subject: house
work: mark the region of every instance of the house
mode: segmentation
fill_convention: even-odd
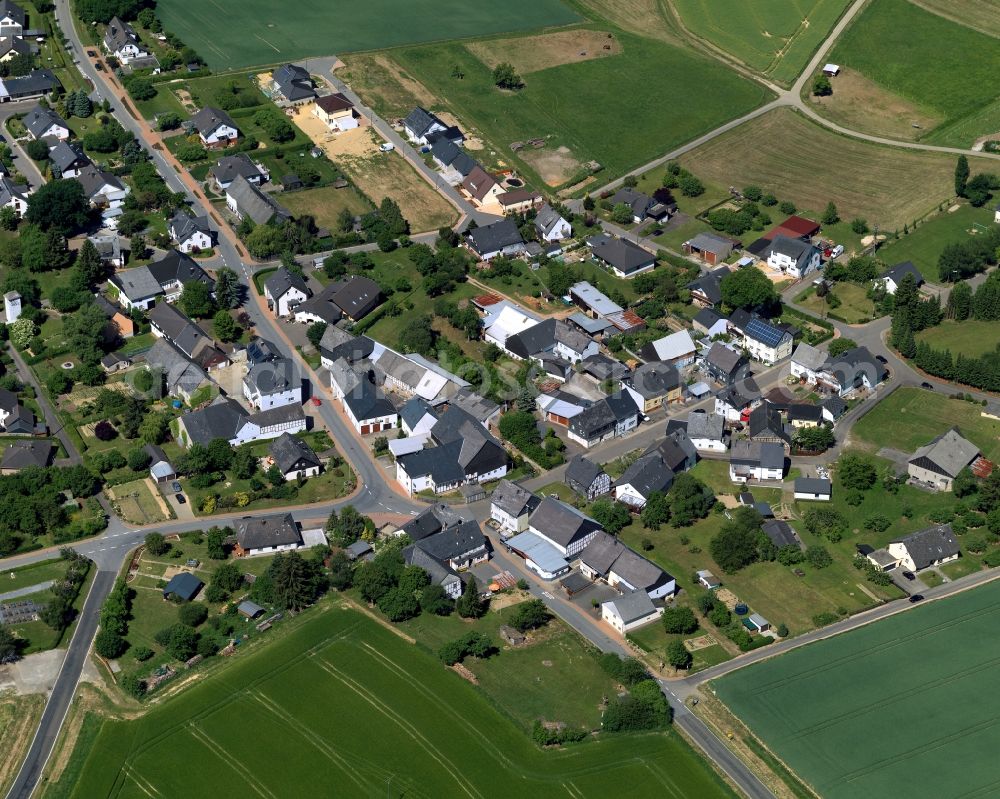
[[[288,103],[295,105],[303,103],[316,98],[316,94],[311,77],[305,68],[287,62],[272,71],[272,88]]]
[[[698,452],[688,437],[685,424],[676,425],[675,421],[681,420],[672,420],[668,424],[666,437],[652,444],[645,450],[644,455],[654,454],[658,455],[667,467],[675,474],[685,471],[696,465],[698,458]],[[620,477],[618,483],[622,482]]]
[[[505,215],[516,214],[522,214],[542,203],[544,199],[540,193],[531,190],[522,188],[509,190],[496,195],[496,201],[500,207],[501,212]]]
[[[462,182],[461,187],[479,206],[497,202],[499,196],[503,193],[503,189],[497,181],[481,167],[477,164]]]
[[[567,431],[569,438],[584,447],[588,448],[608,439],[623,436],[638,426],[640,410],[632,396],[627,392],[622,391],[598,401],[571,419]]]
[[[446,138],[442,137],[433,143],[430,153],[435,164],[449,184],[454,186],[460,184],[475,168],[479,167],[478,162],[470,156],[458,145]]]
[[[462,517],[448,505],[443,503],[434,503],[402,526],[400,532],[408,536],[410,540],[416,542],[442,531],[459,525],[464,521]]]
[[[77,177],[82,169],[92,163],[79,144],[63,140],[57,140],[55,144],[50,147],[49,158],[54,177],[69,178]]]
[[[774,545],[778,549],[791,546],[792,547],[801,548],[801,542],[792,527],[785,521],[772,518],[763,522],[761,526],[762,531]]]
[[[757,317],[752,317],[744,329],[744,348],[749,352],[750,357],[769,366],[783,359],[792,356],[793,338],[789,332]]]
[[[597,355],[599,351],[599,345],[592,338],[562,319],[556,321],[554,332],[554,340],[553,353],[573,364],[577,364],[590,357]]]
[[[34,414],[20,403],[16,394],[10,390],[0,389],[0,428],[6,433],[34,434],[35,430],[35,421]]]
[[[829,366],[819,378],[818,383],[834,391],[841,397],[846,397],[860,390],[873,390],[889,377],[888,368],[883,364],[865,347],[857,347],[842,353],[830,362]]]
[[[497,222],[470,230],[467,235],[467,242],[469,249],[483,261],[488,261],[499,255],[514,256],[523,252],[525,244],[520,232],[514,221],[509,219],[504,219]]]
[[[667,209],[652,198],[632,187],[627,186],[618,190],[610,199],[612,206],[625,205],[629,207],[632,213],[632,222],[640,223],[650,218],[661,220],[668,216]]]
[[[276,317],[286,317],[292,315],[297,307],[308,299],[312,294],[301,274],[290,270],[284,266],[280,266],[264,283],[264,295],[270,309],[274,312]]]
[[[93,208],[101,209],[104,225],[111,229],[115,229],[117,225],[117,217],[121,215],[125,199],[130,194],[130,188],[112,173],[102,169],[93,164],[88,164],[80,169],[75,179],[81,183],[84,194]]]
[[[0,175],[0,208],[11,208],[19,219],[27,213],[29,192],[27,185],[14,182],[11,178],[5,175]]]
[[[27,41],[19,36],[9,36],[0,38],[0,63],[6,63],[11,61],[18,56],[32,56],[38,51],[35,47]],[[3,20],[0,20],[0,30],[3,30]]]
[[[558,389],[537,396],[535,400],[536,407],[542,414],[545,421],[567,427],[576,416],[582,413],[593,405],[592,401]]]
[[[177,242],[177,249],[181,252],[187,254],[211,249],[215,243],[215,233],[212,229],[207,216],[192,216],[180,210],[170,220],[168,228],[169,235]]]
[[[419,396],[433,404],[453,396],[459,391],[469,387],[469,383],[449,372],[435,362],[431,361],[416,353],[405,355],[383,348],[376,361],[378,373],[384,377],[384,385],[386,389],[406,396]]]
[[[150,458],[149,470],[151,478],[158,483],[164,483],[176,480],[177,473],[162,449],[158,446],[153,444],[147,444],[143,448],[146,453]]]
[[[621,307],[587,281],[581,281],[571,286],[569,292],[569,298],[576,305],[591,319],[602,319],[606,317],[624,311]]]
[[[722,583],[710,570],[699,570],[697,573],[698,583],[707,590],[714,590],[721,587]]]
[[[601,529],[600,524],[582,512],[563,502],[552,497],[545,497],[530,517],[528,531],[548,542],[564,557],[571,557],[579,554],[597,535]]]
[[[251,365],[243,379],[243,394],[250,406],[258,410],[262,410],[294,404],[302,405],[302,380],[295,376],[292,360],[285,358],[277,358],[271,361]]]
[[[724,277],[731,274],[731,270],[725,265],[704,274],[687,284],[686,288],[690,291],[692,301],[697,305],[708,308],[713,308],[722,302],[721,283]]]
[[[829,356],[824,352],[804,342],[798,345],[792,355],[790,365],[790,372],[792,376],[802,379],[811,384],[818,382],[821,374],[825,371]]]
[[[730,452],[730,463],[729,467],[730,479],[734,482],[781,480],[784,472],[785,451],[781,444],[771,442],[765,443],[742,440],[733,442]]]
[[[18,5],[10,0],[3,0],[0,3],[0,37],[5,38],[19,38],[23,36],[26,19],[25,11]]]
[[[484,338],[487,343],[491,343],[506,351],[507,339],[536,325],[540,322],[539,318],[507,300],[504,300],[491,306],[483,320]]]
[[[794,482],[794,498],[797,500],[829,501],[832,497],[832,483],[829,479],[823,478],[819,478],[797,477]]]
[[[292,218],[292,214],[252,183],[247,181],[242,175],[237,175],[225,191],[227,206],[232,213],[240,220],[248,218],[258,225],[268,224],[274,221],[286,221]]]
[[[715,403],[714,407],[715,413],[722,416],[729,422],[739,422],[747,418],[751,410],[759,404],[761,400],[758,392],[748,390],[757,388],[749,379],[742,382],[740,388],[729,386],[719,391],[715,396]],[[756,395],[749,397],[744,395],[743,390]]]
[[[507,534],[524,532],[528,527],[528,521],[531,514],[540,503],[540,499],[529,491],[509,480],[501,480],[491,495],[491,519],[497,523],[502,533]]]
[[[413,396],[399,409],[399,415],[401,422],[401,427],[407,436],[417,436],[430,433],[430,431],[439,418],[431,406],[422,398],[418,396]]]
[[[823,409],[820,405],[815,405],[811,403],[790,403],[787,413],[788,421],[793,428],[813,427],[817,427],[822,423],[824,418]]]
[[[640,350],[640,356],[649,363],[654,361],[673,365],[679,368],[691,364],[695,360],[696,347],[688,331],[684,329],[649,343]]]
[[[566,468],[564,476],[565,482],[576,493],[590,501],[610,493],[612,489],[612,481],[609,475],[600,467],[587,458],[581,455],[577,455],[571,459]]]
[[[466,583],[460,575],[432,556],[425,550],[417,544],[412,544],[403,549],[402,554],[407,566],[418,566],[426,571],[430,579],[430,584],[440,586],[451,600],[457,600],[462,594]]]
[[[838,396],[835,395],[828,398],[821,403],[822,413],[824,421],[832,423],[837,421],[847,410],[847,403]]]
[[[360,125],[352,103],[340,92],[316,98],[312,114],[322,121],[333,131],[341,132],[357,128]]]
[[[322,367],[329,369],[332,363],[341,358],[349,365],[370,360],[375,352],[376,346],[373,340],[365,336],[356,336],[341,327],[333,325],[328,325],[321,339],[319,347]]]
[[[617,276],[623,278],[630,278],[653,269],[656,263],[656,256],[639,246],[627,240],[613,237],[603,234],[598,234],[587,239],[587,243],[590,248],[592,256],[598,261],[608,267]]]
[[[501,409],[500,405],[475,392],[470,387],[466,386],[460,388],[448,398],[448,404],[459,408],[482,424],[485,428],[489,429],[491,425],[495,424],[499,417]]]
[[[0,464],[0,474],[11,474],[30,467],[45,467],[50,465],[56,448],[50,441],[22,439],[11,442],[5,447]]]
[[[479,525],[475,520],[463,520],[458,524],[451,526],[418,541],[413,545],[454,572],[467,570],[477,564],[487,561],[490,556],[489,542],[483,534]]]
[[[123,370],[132,365],[132,360],[118,352],[112,352],[103,356],[100,360],[102,369],[108,374],[112,374]]]
[[[446,133],[450,128],[434,114],[419,106],[413,109],[402,122],[404,131],[410,140],[421,145],[428,145],[428,137],[436,133]],[[452,143],[461,144],[462,139],[459,134],[458,140]]]
[[[732,386],[736,381],[748,364],[746,357],[740,352],[720,342],[714,342],[708,351],[702,358],[701,364],[704,371],[716,382],[726,386]]]
[[[369,542],[359,539],[343,549],[349,561],[354,562],[371,560],[374,556],[374,550]]]
[[[650,623],[660,617],[663,612],[663,608],[655,606],[647,594],[643,591],[633,591],[601,604],[601,618],[622,635]]]
[[[168,396],[178,397],[189,403],[193,395],[200,389],[211,384],[204,370],[194,363],[164,338],[158,338],[145,356],[146,363],[149,370],[158,374],[163,382],[162,388]]]
[[[882,285],[886,292],[891,295],[895,294],[904,277],[908,274],[912,276],[917,287],[920,287],[925,281],[922,275],[915,265],[910,261],[905,261],[895,265],[885,273],[881,277],[877,279]]]
[[[585,359],[581,364],[583,373],[599,383],[603,383],[610,380],[619,381],[627,378],[632,374],[628,366],[602,353],[598,353]],[[569,321],[574,321],[572,316]]]
[[[88,237],[95,247],[102,262],[106,265],[118,268],[124,266],[126,261],[127,250],[122,248],[121,239],[116,235],[96,235]]]
[[[395,407],[375,385],[365,376],[359,379],[351,389],[344,392],[340,398],[346,415],[356,431],[362,435],[391,430],[397,425],[399,417]]]
[[[763,236],[765,240],[770,241],[779,236],[784,236],[788,238],[808,241],[820,232],[821,227],[818,222],[796,215],[791,215],[783,222]]]
[[[667,363],[652,362],[640,365],[635,371],[632,376],[621,381],[621,389],[630,395],[644,415],[659,409],[662,405],[678,402],[682,400],[680,375],[677,368]]]
[[[210,106],[205,106],[192,117],[192,127],[197,130],[202,144],[206,149],[218,149],[228,147],[236,143],[240,134],[237,126],[233,119],[224,110]]]
[[[295,310],[295,321],[303,323],[310,323],[321,321],[334,325],[343,318],[355,322],[365,317],[381,304],[384,299],[380,286],[374,280],[363,276],[352,275],[327,285],[319,294],[297,306]]]
[[[894,540],[887,547],[888,553],[898,564],[908,571],[915,572],[955,560],[960,557],[960,547],[950,524],[943,524],[931,527]]]
[[[734,248],[734,244],[731,240],[712,233],[699,233],[691,239],[683,243],[682,247],[685,253],[695,256],[711,266],[719,265],[730,256]]]
[[[115,16],[108,23],[102,43],[105,51],[126,65],[135,59],[148,58],[150,54],[139,39],[132,26]]]
[[[710,339],[727,333],[728,327],[726,318],[710,307],[702,307],[692,319],[692,326],[694,330],[702,333]]]
[[[751,411],[748,418],[748,434],[749,440],[755,442],[780,444],[784,449],[785,454],[789,452],[791,436],[785,428],[779,409],[766,400]]]
[[[603,580],[612,588],[626,595],[634,591],[642,591],[650,599],[659,599],[676,593],[676,581],[672,576],[604,531],[600,531],[579,555],[581,573],[590,580]]]
[[[724,452],[728,449],[728,440],[725,430],[725,420],[721,415],[703,410],[694,410],[689,413],[687,419],[686,434],[697,451]]]
[[[10,291],[4,294],[4,319],[7,324],[11,324],[19,318],[22,312],[22,297],[17,291]]]
[[[157,298],[163,294],[163,289],[146,266],[114,273],[109,280],[111,288],[117,291],[119,304],[127,310],[134,308],[142,310],[149,310]]]
[[[303,539],[298,526],[290,513],[265,516],[245,517],[236,521],[236,543],[233,554],[237,557],[251,557],[256,555],[293,550],[303,546]]]
[[[228,357],[215,344],[214,340],[186,316],[173,306],[166,303],[158,303],[148,314],[153,334],[168,341],[189,360],[206,371],[229,365]]]
[[[642,456],[632,463],[618,479],[614,486],[615,499],[635,509],[642,509],[653,492],[666,492],[673,483],[674,475],[672,471],[664,462],[658,453],[651,453]]]
[[[284,433],[270,443],[269,452],[271,458],[280,471],[286,481],[308,478],[319,474],[322,466],[320,459],[303,439],[295,437],[288,433]]]
[[[260,164],[254,162],[244,152],[220,157],[210,170],[210,174],[220,190],[226,191],[239,175],[250,184],[258,186],[268,182],[270,178],[269,172]]]
[[[282,406],[251,414],[233,399],[219,395],[207,406],[180,416],[178,420],[178,442],[187,447],[196,443],[207,445],[216,439],[223,439],[236,446],[253,441],[274,439],[285,432],[296,433],[306,430],[306,418],[301,406],[297,405]]]
[[[0,81],[0,102],[15,101],[42,97],[62,87],[59,80],[50,69],[33,69],[24,76],[4,78]]]
[[[920,483],[931,486],[938,490],[951,491],[954,480],[963,469],[972,468],[981,457],[979,448],[961,435],[957,427],[953,427],[935,438],[928,444],[917,449],[907,465],[907,471],[910,478]]]
[[[563,552],[544,537],[534,533],[529,530],[507,539],[504,543],[508,550],[524,559],[525,566],[545,580],[555,579],[569,571],[570,567]]]
[[[821,261],[821,255],[820,250],[808,242],[779,235],[772,240],[766,259],[769,267],[797,279],[805,276],[812,271],[819,268]]]
[[[178,599],[187,602],[192,601],[204,585],[203,581],[193,574],[189,572],[177,572],[167,583],[162,590],[162,595],[165,600],[175,595]]]
[[[215,283],[201,266],[188,255],[181,253],[176,250],[168,250],[162,258],[149,264],[146,268],[151,276],[158,284],[164,297],[168,302],[172,302],[179,298],[186,284],[195,281],[203,282],[214,295]]]
[[[536,231],[540,240],[546,242],[560,241],[571,237],[572,231],[570,223],[557,211],[546,202],[538,210],[534,222]]]

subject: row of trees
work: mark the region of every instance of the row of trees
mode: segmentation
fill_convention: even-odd
[[[644,665],[634,658],[621,658],[613,653],[606,653],[600,657],[600,665],[609,676],[627,688],[627,693],[610,699],[605,708],[602,721],[602,729],[606,732],[625,732],[663,729],[672,722],[672,711],[658,683],[650,677]]]

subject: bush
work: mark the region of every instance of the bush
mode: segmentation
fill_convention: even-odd
[[[684,606],[679,606],[675,607],[667,607],[662,615],[662,623],[667,633],[676,634],[688,634],[692,633],[698,629],[698,622],[691,608]]]
[[[143,698],[147,691],[147,685],[145,681],[134,675],[124,675],[121,679],[119,684],[122,690],[127,694],[137,699]]]
[[[439,657],[448,665],[453,665],[460,662],[467,656],[474,656],[480,658],[487,658],[498,651],[490,638],[480,633],[474,631],[446,644],[439,649]]]
[[[817,545],[810,545],[805,552],[805,558],[807,562],[815,568],[820,569],[825,568],[831,565],[833,561],[832,557],[824,547]]]
[[[189,627],[195,628],[204,623],[208,616],[208,610],[206,606],[199,602],[191,602],[180,607],[178,615],[181,623]]]
[[[117,436],[117,432],[113,426],[107,421],[100,421],[95,425],[94,432],[95,437],[102,441],[108,441],[112,440]]]
[[[510,625],[522,633],[543,626],[553,617],[542,601],[537,599],[533,599],[526,602],[521,603],[515,607],[508,620]]]
[[[128,648],[128,642],[113,629],[102,629],[96,636],[94,645],[96,653],[106,659],[115,659],[123,655]]]
[[[881,514],[874,514],[866,519],[864,523],[864,529],[877,532],[882,532],[888,529],[891,525],[891,520],[887,517]]]
[[[143,662],[150,659],[154,653],[151,648],[144,646],[138,646],[133,651],[133,656],[138,662]]]
[[[146,535],[144,541],[147,549],[153,556],[160,556],[166,553],[171,547],[170,543],[166,541],[162,534],[153,532]]]

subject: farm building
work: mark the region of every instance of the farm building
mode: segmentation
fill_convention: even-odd
[[[685,253],[696,256],[708,264],[714,266],[720,264],[727,259],[732,252],[735,244],[730,240],[711,233],[700,233],[691,239],[683,243],[682,247]]]
[[[794,484],[794,498],[805,500],[828,501],[832,498],[832,483],[829,479],[821,478],[814,478],[800,477],[795,479]]]
[[[617,598],[603,603],[601,607],[602,620],[606,622],[622,635],[655,620],[662,614],[663,610],[654,605],[647,594],[643,591],[634,591]]]
[[[168,599],[173,595],[184,601],[191,601],[198,593],[204,585],[203,581],[193,574],[188,572],[179,572],[173,576],[162,590],[163,598]]]
[[[909,477],[918,482],[943,491],[951,491],[954,480],[963,469],[969,468],[990,474],[981,464],[989,464],[982,459],[978,447],[963,437],[957,427],[952,427],[923,447],[918,448],[908,463],[907,469]]]

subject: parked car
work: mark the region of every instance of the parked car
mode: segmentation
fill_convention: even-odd
[[[395,148],[392,143],[387,142],[380,145],[379,149],[383,152],[392,152]]]
[[[179,504],[186,504],[186,499],[184,495],[178,492],[175,496],[176,499]]]
[[[916,580],[915,576],[912,572],[908,571],[902,571],[902,575],[906,580],[911,581]]]
[[[910,596],[908,601],[911,603],[915,603],[923,600],[924,596],[920,594],[915,594]]]
[[[928,382],[925,381],[920,384],[921,389],[922,388],[928,390],[934,390],[934,386]]]
[[[182,487],[180,483],[176,481],[171,483],[171,488],[175,493],[179,493],[182,491]]]
[[[97,52],[91,49],[88,49],[86,52],[87,56],[93,58],[97,56]]]
[[[887,359],[884,357],[880,355],[876,355],[876,360],[883,364],[883,365],[887,364]]]
[[[100,62],[96,62],[95,64],[95,68],[99,71],[104,71],[104,67],[102,63]]]

